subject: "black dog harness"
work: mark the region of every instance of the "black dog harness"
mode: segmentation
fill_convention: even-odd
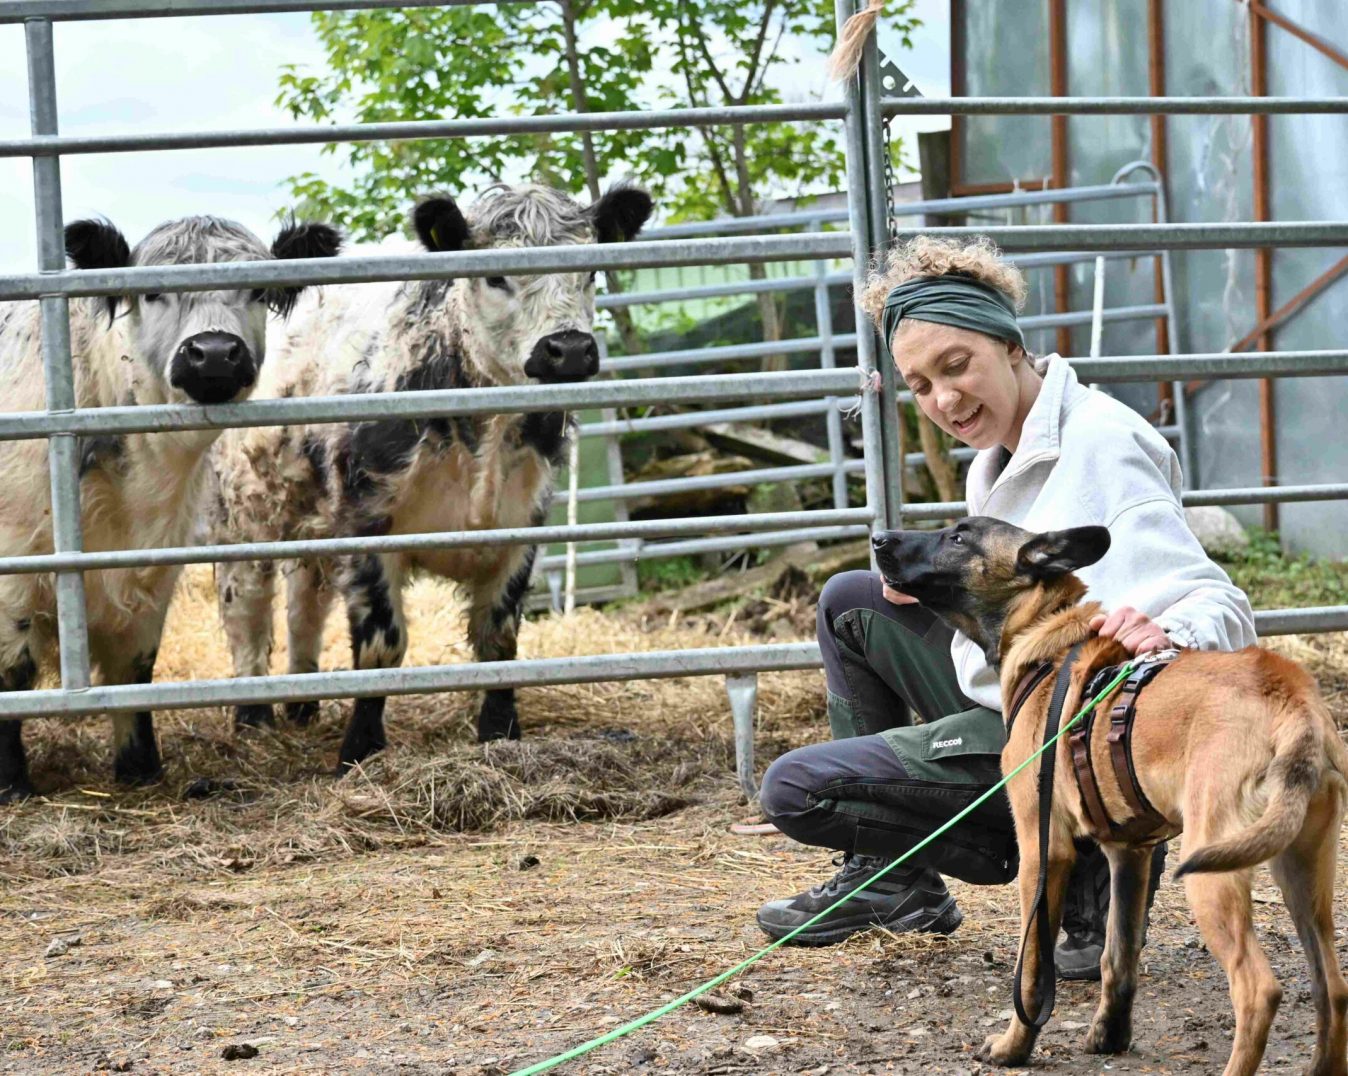
[[[1137,698],[1141,691],[1178,656],[1179,651],[1172,649],[1153,653],[1140,662],[1119,689],[1109,713],[1108,746],[1114,777],[1132,816],[1121,822],[1111,818],[1103,802],[1092,758],[1091,737],[1097,719],[1094,707],[1072,731],[1069,738],[1071,754],[1083,808],[1094,837],[1099,840],[1136,844],[1155,844],[1178,835],[1182,828],[1172,823],[1151,804],[1138,781],[1132,755],[1131,740]],[[1098,671],[1087,686],[1083,697],[1089,698],[1118,673],[1118,666],[1111,666]]]
[[[1090,755],[1090,738],[1096,711],[1094,704],[1068,736],[1075,774],[1088,823],[1096,839],[1134,843],[1157,843],[1175,836],[1181,829],[1168,821],[1148,800],[1135,776],[1130,743],[1138,693],[1178,656],[1178,650],[1156,652],[1137,663],[1118,690],[1110,715],[1110,756],[1120,789],[1134,815],[1122,823],[1116,823],[1104,808]],[[1054,774],[1057,748],[1041,755],[1039,782],[1039,835],[1040,869],[1037,890],[1015,972],[1013,1000],[1018,1018],[1029,1027],[1041,1028],[1052,1014],[1056,991],[1055,942],[1046,899]],[[1042,739],[1046,743],[1058,734],[1074,665],[1083,644],[1079,643],[1069,651],[1058,668]],[[1018,713],[1035,689],[1054,671],[1054,663],[1046,661],[1029,669],[1014,688],[1006,716],[1008,738]],[[1023,956],[1029,929],[1037,931],[1038,961],[1036,1012],[1031,1016],[1022,998]],[[1083,704],[1090,701],[1120,674],[1121,666],[1110,666],[1096,671],[1080,696]]]

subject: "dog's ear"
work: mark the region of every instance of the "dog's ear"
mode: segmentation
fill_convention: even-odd
[[[1024,543],[1017,553],[1017,571],[1039,581],[1049,581],[1075,570],[1098,562],[1110,548],[1110,536],[1107,528],[1100,526],[1084,526],[1039,534]]]
[[[426,250],[433,252],[450,252],[463,250],[469,237],[470,230],[462,213],[453,199],[446,195],[435,195],[425,199],[416,206],[412,215],[413,228]]]

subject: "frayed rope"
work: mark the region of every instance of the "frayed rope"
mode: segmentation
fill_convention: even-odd
[[[868,6],[850,17],[844,25],[837,44],[828,62],[828,76],[837,81],[843,81],[852,77],[857,70],[866,41],[873,30],[883,7],[884,0],[870,0]]]
[[[858,390],[859,394],[851,405],[841,411],[844,418],[855,418],[860,414],[865,394],[879,394],[882,390],[882,383],[881,376],[878,370],[867,371],[858,367],[859,385]]]

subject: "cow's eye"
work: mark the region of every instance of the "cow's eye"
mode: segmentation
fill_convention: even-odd
[[[593,285],[597,282],[598,271],[593,271],[589,274],[588,281],[589,285]]]
[[[157,303],[163,300],[162,294],[158,293],[148,293],[143,296],[144,301],[148,303]]]
[[[249,301],[254,303],[266,301],[267,296],[265,290],[261,289],[255,289],[250,293],[250,297]]]
[[[485,281],[488,287],[503,290],[509,290],[510,286],[506,277],[502,276],[487,277]]]

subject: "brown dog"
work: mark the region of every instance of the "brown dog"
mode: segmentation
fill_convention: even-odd
[[[1201,933],[1227,974],[1236,1018],[1235,1037],[1225,1075],[1252,1074],[1258,1068],[1282,993],[1253,930],[1251,910],[1251,868],[1269,860],[1309,963],[1318,1023],[1316,1048],[1308,1071],[1315,1076],[1348,1075],[1348,990],[1337,958],[1332,914],[1337,844],[1348,784],[1348,755],[1312,677],[1295,663],[1255,646],[1233,653],[1185,651],[1138,697],[1131,745],[1137,778],[1146,797],[1176,830],[1183,826],[1183,860],[1178,869]],[[1003,699],[1008,698],[1026,670],[1047,659],[1059,665],[1068,650],[1084,640],[1061,713],[1064,725],[1080,708],[1084,686],[1094,671],[1129,658],[1118,642],[1093,637],[1088,624],[1099,603],[1080,603],[1086,589],[1072,572],[1102,559],[1110,544],[1106,528],[1084,527],[1036,535],[995,519],[971,517],[939,532],[885,532],[872,539],[886,583],[914,597],[980,645],[1000,672]],[[1064,738],[1057,743],[1046,898],[1053,934],[1057,935],[1076,837],[1099,839],[1112,867],[1111,902],[1102,967],[1102,997],[1085,1042],[1089,1053],[1118,1053],[1128,1049],[1139,952],[1145,924],[1152,845],[1125,843],[1092,831]],[[1022,918],[1022,1001],[1028,1013],[1038,1006],[1039,943],[1031,918],[1040,869],[1039,812],[1035,763],[1007,787],[1019,845]],[[1041,746],[1054,678],[1049,675],[1023,703],[1001,758],[1007,774]],[[979,1057],[1003,1065],[1025,1064],[1038,1031],[1014,1018],[1005,1033],[987,1040]],[[1125,823],[1132,814],[1108,758],[1105,735],[1095,734],[1091,753],[1102,799],[1111,819]]]

